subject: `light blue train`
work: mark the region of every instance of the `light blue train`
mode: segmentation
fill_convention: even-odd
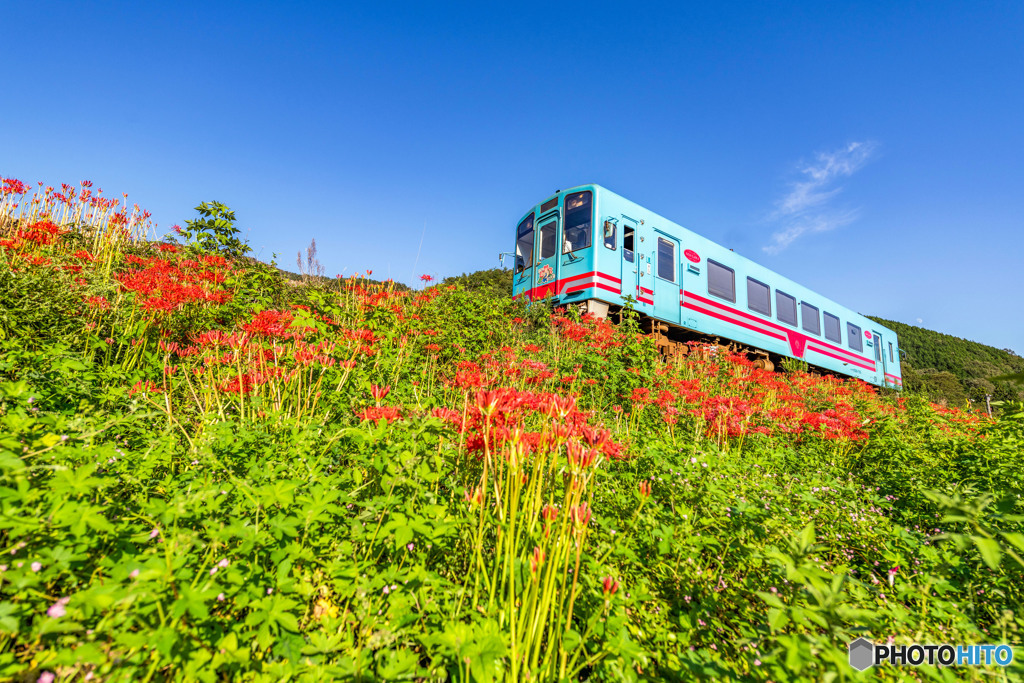
[[[680,348],[683,341],[701,337],[729,340],[747,349],[758,365],[771,370],[782,357],[802,359],[808,364],[880,386],[902,389],[897,336],[893,331],[598,185],[585,185],[559,192],[530,210],[517,224],[513,295],[539,299],[549,296],[559,305],[579,304],[585,311],[603,318],[620,310],[628,296],[634,300],[633,306],[667,353]]]

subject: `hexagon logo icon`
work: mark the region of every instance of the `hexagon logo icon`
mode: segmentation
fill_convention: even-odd
[[[864,638],[859,638],[849,643],[849,662],[851,667],[859,671],[863,671],[874,665],[874,646],[872,642]]]

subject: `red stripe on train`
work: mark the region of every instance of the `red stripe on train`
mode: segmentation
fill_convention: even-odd
[[[861,368],[864,369],[874,371],[874,367],[861,363],[855,361],[851,361],[830,352],[824,349],[819,348],[815,348],[813,344],[808,348],[812,351],[821,355],[824,355]]]
[[[601,272],[591,271],[591,272],[572,276],[523,291],[513,297],[525,296],[531,299],[544,298],[549,291],[559,296],[567,284],[589,277],[603,278],[620,285],[621,280]],[[584,285],[576,285],[571,289],[566,290],[566,293],[573,291],[578,291],[592,287],[596,287],[617,293],[618,290],[599,282],[595,282]]]
[[[843,354],[841,360],[855,364],[860,363],[869,363],[868,369],[875,370],[875,365],[874,361],[841,348],[823,342],[818,339],[745,312],[706,298],[689,291],[685,291],[685,295],[707,305],[711,305],[747,319],[755,321],[772,329],[777,330],[785,334],[790,338],[797,336],[804,338],[804,342],[812,342],[835,353]]]
[[[684,307],[738,326],[746,328],[764,335],[772,337],[781,341],[786,341],[786,337],[762,330],[744,322],[731,319],[716,312],[701,308],[692,303],[687,302],[682,305]]]

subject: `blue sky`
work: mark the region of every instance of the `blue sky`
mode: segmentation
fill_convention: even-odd
[[[497,266],[497,253],[511,249],[517,217],[557,189],[595,181],[860,312],[919,325],[1024,353],[1020,298],[1024,267],[1024,8],[1021,2],[951,3],[364,3],[38,3],[4,4],[6,66],[0,132],[0,175],[54,185],[87,179],[152,211],[161,231],[190,218],[198,202],[215,199],[233,208],[255,252],[294,270],[296,253],[315,238],[328,274],[365,272],[410,283],[424,273],[439,277]]]

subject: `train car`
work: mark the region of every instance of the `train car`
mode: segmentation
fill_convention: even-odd
[[[800,359],[816,367],[883,387],[902,388],[897,334],[879,324],[598,185],[584,185],[559,192],[529,210],[517,225],[513,294],[535,300],[550,297],[556,305],[575,305],[601,318],[618,312],[628,301],[666,348],[677,348],[689,338],[724,339],[748,351],[762,367],[771,368],[783,358]]]

